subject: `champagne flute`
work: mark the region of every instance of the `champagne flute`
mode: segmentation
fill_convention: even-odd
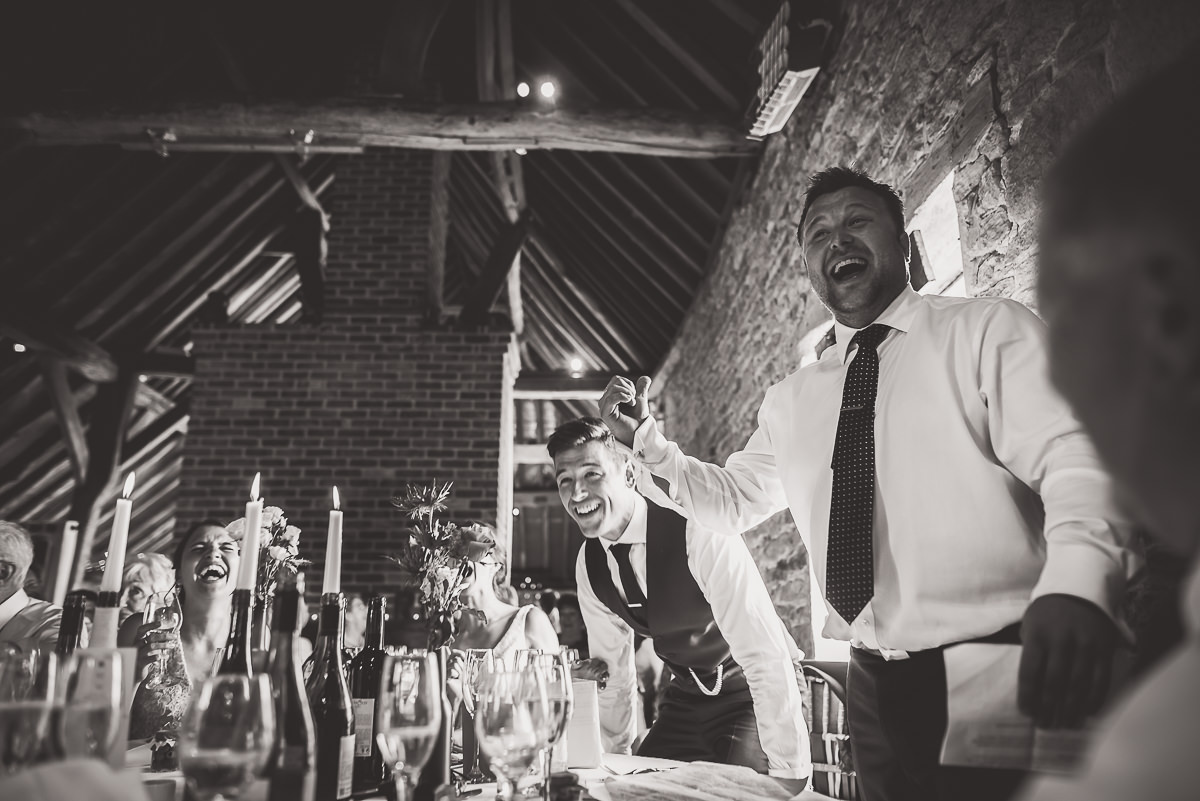
[[[474,718],[482,676],[495,669],[495,657],[493,649],[469,649],[466,653],[466,659],[463,671],[463,702],[469,715]],[[487,781],[488,777],[483,773],[478,738],[473,736],[473,760],[471,772],[463,778],[463,784],[479,784]]]
[[[179,603],[177,587],[172,587],[165,591],[148,596],[143,612],[143,620],[157,622],[163,631],[178,631],[182,621],[182,611]],[[148,688],[155,688],[164,684],[164,674],[166,667],[167,654],[160,649],[155,656],[155,668],[145,683]]]
[[[67,660],[62,671],[61,691],[58,697],[62,707],[57,710],[57,737],[62,754],[68,758],[92,758],[107,759],[120,733],[120,717],[123,657],[117,649],[87,649],[75,650]]]
[[[533,765],[542,749],[547,746],[553,729],[544,681],[537,671],[519,671],[497,670],[484,676],[477,707],[476,730],[481,749],[488,755],[497,774],[498,783],[497,800],[514,801],[517,796],[517,784]]]
[[[407,801],[411,798],[417,775],[431,755],[442,721],[442,698],[438,664],[434,653],[426,653],[388,657],[383,664],[380,690],[377,701],[377,743],[384,761],[392,770],[397,794],[396,801]]]
[[[239,798],[255,777],[264,770],[274,736],[276,722],[269,681],[263,673],[254,675],[218,674],[200,684],[184,717],[178,740],[180,766],[190,791],[200,801],[220,801]]]
[[[11,643],[2,643],[0,647],[0,776],[16,772],[34,763],[46,749],[53,704],[53,664],[39,650],[27,653]]]

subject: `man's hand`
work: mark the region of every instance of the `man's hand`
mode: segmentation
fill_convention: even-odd
[[[1046,728],[1078,728],[1086,717],[1098,711],[1107,695],[1113,655],[1119,635],[1112,620],[1095,605],[1078,597],[1062,594],[1042,596],[1031,603],[1025,614],[1022,626],[1022,655],[1019,669],[1018,702],[1021,711],[1035,719],[1037,725]]]
[[[576,661],[571,668],[572,679],[591,680],[597,682],[600,690],[605,689],[609,674],[608,664],[603,658],[593,658]]]
[[[618,441],[631,448],[635,433],[640,424],[649,416],[649,410],[647,393],[652,381],[649,377],[643,376],[638,379],[636,385],[628,379],[620,376],[614,376],[608,384],[599,402],[599,413]]]

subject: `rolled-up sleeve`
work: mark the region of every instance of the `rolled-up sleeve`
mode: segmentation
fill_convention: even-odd
[[[762,747],[767,756],[770,775],[781,778],[799,779],[810,776],[812,769],[809,738],[804,718],[795,664],[802,656],[775,610],[757,567],[741,538],[717,535],[692,523],[688,528],[688,551],[689,567],[710,605],[719,628],[729,645],[734,659],[743,669],[749,686]]]
[[[984,329],[980,341],[981,390],[987,406],[991,444],[998,459],[1015,476],[1041,496],[1045,513],[1044,530],[1047,558],[1032,598],[1052,594],[1070,594],[1092,602],[1115,619],[1127,581],[1143,564],[1133,544],[1133,526],[1115,503],[1112,480],[1103,468],[1093,446],[1064,400],[1051,385],[1046,356],[1046,326],[1031,312],[1016,302],[997,303],[983,320]]]
[[[634,657],[634,635],[632,630],[599,600],[591,586],[587,573],[583,547],[577,558],[576,573],[579,603],[587,631],[590,657],[604,659],[608,665],[609,675],[606,688],[598,693],[600,723],[603,745],[606,752],[629,754],[637,734],[636,718],[638,698]]]
[[[759,426],[742,450],[730,456],[724,467],[704,462],[684,454],[676,444],[666,439],[658,429],[654,417],[648,417],[636,431],[632,448],[634,456],[649,472],[667,482],[666,490],[673,501],[683,508],[688,517],[708,529],[721,533],[742,533],[787,507],[786,496],[777,471],[773,447],[763,411],[772,398],[769,390],[759,414]]]

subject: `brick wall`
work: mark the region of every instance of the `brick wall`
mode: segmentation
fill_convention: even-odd
[[[806,180],[814,171],[838,163],[854,163],[901,189],[911,212],[950,169],[958,168],[954,185],[969,294],[1009,296],[1033,304],[1038,179],[1062,143],[1118,90],[1169,58],[1200,33],[1196,4],[1187,1],[1127,0],[924,0],[847,3],[844,37],[832,61],[812,87],[785,131],[771,138],[755,174],[731,220],[712,274],[693,306],[659,377],[662,406],[670,420],[670,433],[689,454],[719,462],[747,441],[766,387],[799,367],[798,341],[809,329],[830,318],[805,279],[794,234]],[[808,562],[793,523],[785,512],[746,535],[779,609],[803,649],[810,643]]]
[[[312,562],[310,585],[321,576],[331,484],[338,484],[345,512],[343,586],[349,592],[395,585],[399,573],[375,555],[390,549],[390,536],[401,522],[389,499],[407,482],[454,481],[451,514],[500,524],[506,532],[512,517],[498,514],[511,473],[500,470],[502,445],[511,446],[511,435],[503,425],[515,374],[511,362],[512,334],[503,332],[465,333],[424,327],[425,273],[430,246],[431,153],[386,150],[341,159],[329,209],[332,219],[327,270],[327,316],[322,326],[220,326],[200,328],[193,332],[197,371],[193,387],[192,416],[185,447],[178,517],[180,530],[206,516],[226,520],[241,516],[253,473],[261,470],[265,503],[280,506],[302,530],[301,550]]]

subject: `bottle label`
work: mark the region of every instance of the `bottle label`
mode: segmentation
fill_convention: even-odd
[[[349,799],[352,793],[353,773],[353,765],[356,737],[352,735],[347,735],[341,738],[338,771],[338,778],[336,794],[336,799]]]
[[[359,757],[366,757],[371,756],[374,748],[374,713],[375,699],[367,698],[353,698],[352,702],[355,724],[355,747],[354,756]]]

